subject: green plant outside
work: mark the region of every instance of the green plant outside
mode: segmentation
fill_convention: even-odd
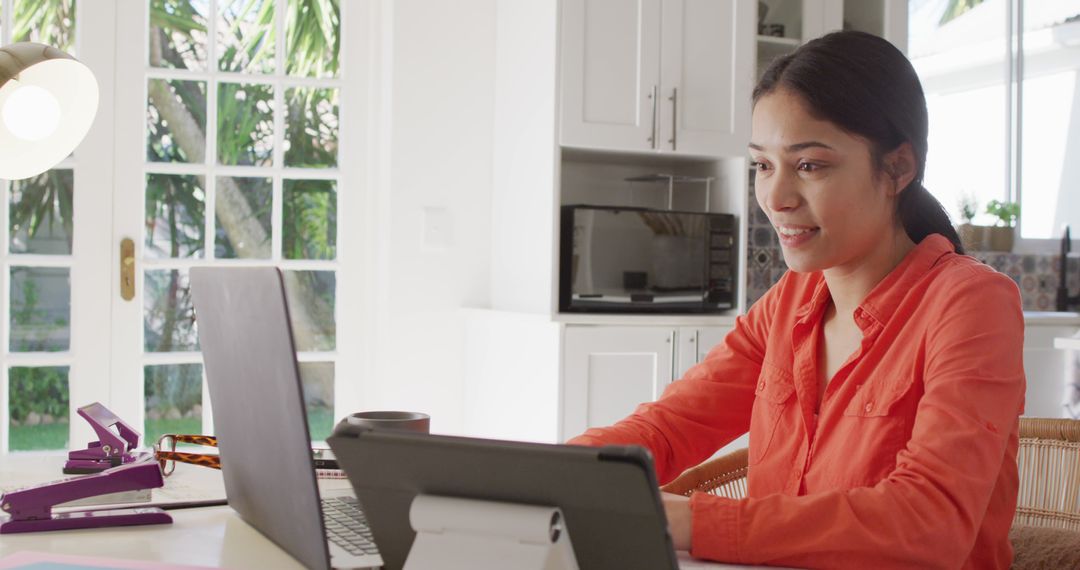
[[[50,415],[58,419],[66,419],[69,412],[68,385],[68,367],[11,367],[9,371],[9,385],[11,390],[9,408],[9,413],[12,420],[21,423],[25,421],[31,412]]]

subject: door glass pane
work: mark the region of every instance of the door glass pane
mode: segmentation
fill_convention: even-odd
[[[337,214],[336,183],[332,180],[284,180],[283,201],[282,256],[287,259],[334,259],[336,255]]]
[[[273,89],[270,85],[259,84],[220,83],[218,90],[218,154],[220,165],[240,165],[271,166],[272,156],[274,132],[273,123]]]
[[[308,420],[310,435],[312,440],[325,440],[329,435],[335,423],[334,413],[334,362],[305,362],[299,364],[301,378]]]
[[[961,197],[969,196],[977,202],[975,224],[990,224],[993,220],[983,212],[988,201],[1007,199],[1007,136],[1005,87],[1006,19],[1006,2],[956,2],[948,0],[912,0],[909,4],[909,56],[920,78],[926,95],[929,114],[929,150],[924,181],[926,188],[939,199],[954,220],[961,222]]]
[[[206,97],[206,82],[200,81],[149,79],[147,117],[148,124],[147,159],[152,162],[181,162],[202,163],[205,157]]]
[[[42,351],[64,351],[70,348],[70,268],[12,267],[10,271],[10,335],[9,350],[13,352]]]
[[[1021,211],[1020,230],[1023,238],[1061,238],[1065,224],[1070,226],[1074,237],[1080,229],[1080,164],[1076,159],[1080,154],[1080,49],[1076,46],[1080,38],[1080,0],[1063,0],[1052,2],[1041,0],[1028,0],[1021,3],[1023,11],[1023,73],[1021,119]]]
[[[286,122],[285,167],[301,167],[324,168],[337,166],[338,136],[338,89],[293,88],[286,91],[288,113]]]
[[[240,177],[218,177],[216,184],[215,229],[215,258],[252,258],[267,259],[271,257],[272,179],[268,178]]]
[[[74,56],[76,7],[75,0],[19,0],[14,3],[14,17],[12,21],[11,42],[22,42],[29,41],[50,45]]]
[[[336,344],[335,298],[336,292],[336,273],[332,271],[284,271],[286,293],[297,351],[329,351],[334,349]]]
[[[8,409],[10,425],[8,446],[11,451],[67,449],[69,437],[69,405],[68,366],[52,367],[12,367],[8,369],[9,387],[9,404]]]
[[[148,445],[152,445],[164,434],[184,434],[195,435],[202,434],[202,364],[176,364],[174,365],[144,366],[144,377],[145,416],[144,441]]]
[[[275,0],[220,0],[217,27],[219,67],[222,71],[262,73],[273,73],[275,65]]]
[[[53,169],[31,178],[10,182],[9,219],[10,251],[14,253],[68,255],[72,253],[73,221],[73,171],[69,169]]]
[[[295,76],[320,77],[335,77],[338,72],[338,58],[340,50],[340,15],[339,0],[287,0],[286,31],[287,74]]]
[[[204,257],[205,201],[204,178],[200,176],[156,174],[147,174],[145,254],[153,258],[169,258]]]
[[[172,68],[202,71],[206,69],[207,51],[207,18],[209,11],[208,0],[150,0],[149,29],[149,62],[151,67]]]
[[[175,269],[145,270],[144,289],[144,347],[147,352],[195,351],[199,349],[197,335],[194,325],[194,313],[190,293],[187,271]]]

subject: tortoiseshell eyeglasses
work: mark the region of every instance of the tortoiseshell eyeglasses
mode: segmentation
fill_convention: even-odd
[[[217,447],[217,440],[215,436],[198,435],[166,434],[161,436],[154,446],[154,457],[159,463],[163,476],[169,476],[175,469],[175,462],[180,462],[220,469],[220,460],[218,455],[175,451],[177,442],[213,447]]]

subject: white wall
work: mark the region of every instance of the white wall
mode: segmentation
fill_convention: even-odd
[[[364,409],[408,409],[432,414],[432,432],[461,433],[463,422],[463,326],[460,306],[484,306],[489,299],[494,62],[495,0],[381,0],[378,6],[382,22],[378,61],[381,69],[375,80],[379,130],[375,144],[370,206],[374,211],[371,221],[373,291],[367,312],[374,315],[367,333],[370,360],[360,398]]]
[[[495,100],[495,141],[493,170],[492,265],[492,291],[490,309],[548,315],[557,309],[556,284],[557,224],[550,213],[555,209],[558,160],[556,136],[557,1],[498,0]]]

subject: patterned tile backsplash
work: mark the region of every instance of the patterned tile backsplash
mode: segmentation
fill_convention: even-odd
[[[1024,311],[1055,311],[1056,293],[1059,281],[1059,255],[1041,254],[1017,254],[997,252],[967,252],[972,256],[1012,278],[1020,288]],[[751,209],[749,222],[747,300],[748,307],[758,300],[787,270],[777,236],[767,217],[757,204],[751,189],[750,199]],[[1069,258],[1067,284],[1071,294],[1076,295],[1080,286],[1080,260]]]

